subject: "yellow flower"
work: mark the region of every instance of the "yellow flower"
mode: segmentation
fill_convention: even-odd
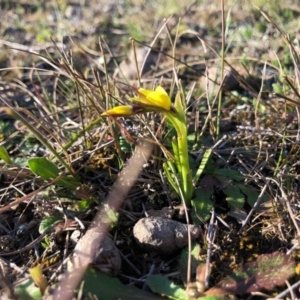
[[[138,95],[138,97],[130,98],[131,101],[136,102],[142,106],[156,109],[160,110],[162,109],[168,111],[170,111],[172,108],[171,104],[171,100],[167,93],[161,86],[157,86],[155,90],[156,91],[148,90],[141,88],[139,90],[135,90],[135,91]]]
[[[132,106],[118,106],[111,109],[101,114],[101,116],[105,116],[120,117],[130,116],[134,114],[135,113]]]
[[[155,91],[145,89],[141,88],[137,90],[133,88],[133,89],[139,97],[130,98],[129,100],[133,102],[131,106],[118,106],[103,113],[101,116],[124,117],[133,115],[138,113],[142,113],[152,111],[170,112],[168,111],[176,112],[175,108],[171,105],[171,100],[167,93],[161,86],[157,86]]]

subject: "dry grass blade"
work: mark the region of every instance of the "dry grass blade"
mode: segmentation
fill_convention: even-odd
[[[49,187],[50,187],[60,180],[65,174],[63,172],[62,174],[53,180],[36,190],[12,202],[1,208],[0,209],[0,214],[11,209],[13,207],[21,203],[31,199],[35,196],[42,191],[43,191]]]

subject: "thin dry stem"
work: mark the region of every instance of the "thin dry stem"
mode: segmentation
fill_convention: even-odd
[[[60,287],[54,293],[53,299],[58,300],[65,300],[72,299],[75,290],[79,285],[89,265],[93,263],[100,244],[103,239],[110,224],[104,223],[103,220],[105,216],[103,212],[100,211],[93,220],[92,225],[78,243],[74,250],[74,255],[72,261],[72,270],[65,273],[60,283]],[[108,196],[106,201],[111,209],[117,212],[135,181],[144,164],[148,159],[151,153],[151,144],[145,144],[143,145],[137,146],[136,151],[133,155],[128,164],[122,171]],[[126,177],[126,185],[124,185],[124,180]]]

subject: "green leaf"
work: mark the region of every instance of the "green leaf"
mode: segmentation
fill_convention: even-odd
[[[15,288],[15,292],[19,299],[26,300],[38,300],[42,299],[42,295],[40,289],[37,287],[35,285],[32,279],[27,279],[19,283]]]
[[[48,160],[45,158],[32,158],[28,160],[28,165],[31,171],[42,178],[47,180],[52,179],[52,180],[59,176],[60,171],[58,167],[52,162]]]
[[[244,206],[245,202],[245,195],[241,193],[239,186],[231,185],[230,185],[224,189],[223,188],[223,192],[227,195],[226,199],[230,205],[237,208],[241,208]]]
[[[189,145],[191,145],[192,146],[196,138],[196,134],[195,133],[191,133],[189,134],[188,134],[187,138]]]
[[[147,281],[146,281],[149,286],[153,292],[160,294],[161,296],[165,296],[171,299],[178,300],[185,300],[187,299],[185,290],[178,286],[173,283],[165,277],[161,275],[153,275],[148,277]]]
[[[282,88],[282,85],[281,85],[277,83],[273,83],[272,86],[274,93],[280,94],[284,94],[284,92]]]
[[[242,185],[238,185],[243,194],[245,194],[247,198],[247,202],[252,208],[253,206],[257,200],[260,194],[261,193],[254,188],[254,187],[244,185],[240,184]],[[266,193],[265,193],[260,201],[260,203],[263,203],[269,200],[270,198],[268,194]]]
[[[132,152],[132,148],[130,144],[128,143],[124,137],[120,135],[119,138],[119,145],[121,150],[125,153],[130,153]]]
[[[73,176],[69,175],[66,175],[59,179],[56,184],[59,185],[63,186],[72,190],[73,191],[75,191],[78,186],[80,186],[80,183],[76,180],[75,180]]]
[[[109,277],[108,275],[98,272],[96,272],[93,268],[89,268],[84,277],[83,295],[92,299],[90,295],[95,296],[99,299],[104,300],[114,300],[118,299],[127,300],[152,300],[150,299],[156,300],[161,299],[151,293],[137,288],[133,286],[128,286],[124,285],[116,278]]]
[[[185,284],[187,281],[187,276],[189,257],[189,247],[184,247],[186,248],[182,249],[179,261],[179,268],[182,280]],[[196,273],[196,269],[198,265],[199,258],[200,252],[201,249],[199,244],[197,243],[193,243],[191,249],[191,274],[195,274]]]
[[[87,209],[90,205],[92,201],[88,199],[84,199],[76,203],[77,207],[78,207],[78,211],[81,212]]]
[[[46,233],[52,230],[56,224],[62,221],[64,221],[63,220],[62,216],[57,214],[58,215],[53,215],[42,220],[39,226],[39,233],[42,234]]]
[[[263,254],[258,257],[256,261],[247,263],[238,270],[236,270],[221,281],[209,290],[210,294],[214,293],[233,294],[240,294],[253,293],[264,290],[272,291],[276,287],[285,285],[287,280],[295,274],[295,263],[292,257],[278,251],[268,254]]]
[[[116,226],[118,221],[119,213],[117,212],[113,209],[107,204],[104,204],[103,211],[103,221],[106,223],[110,224],[110,226],[114,227]]]
[[[167,162],[163,164],[163,168],[165,172],[165,174],[169,182],[177,194],[179,195],[179,188],[177,184],[176,185],[174,178],[173,180],[173,176],[177,176],[174,164],[169,160]]]
[[[180,94],[179,90],[176,95],[175,100],[174,106],[176,110],[178,115],[183,122],[185,123],[185,111],[182,100]]]
[[[204,154],[198,169],[193,179],[193,180],[196,184],[197,182],[207,166],[209,161],[210,161],[211,153],[212,155],[212,151],[211,149],[207,149]]]
[[[210,174],[211,176],[214,172],[215,168],[215,163],[213,159],[212,158],[211,153],[212,155],[212,151],[211,149],[207,149],[205,152],[201,162],[201,165],[203,160],[204,160],[203,164],[205,164],[205,174]],[[201,169],[201,173],[203,172]],[[200,166],[199,167],[200,169]]]
[[[217,169],[213,171],[214,175],[220,175],[236,181],[243,181],[245,178],[243,174],[238,171],[234,170],[226,169]]]
[[[52,180],[56,178],[60,175],[60,171],[58,167],[52,162],[45,158],[32,158],[28,160],[28,165],[31,171],[35,174],[46,180]],[[79,183],[71,176],[64,176],[58,180],[56,184],[64,186],[73,190],[75,190],[79,185]]]
[[[195,197],[192,201],[192,205],[194,208],[192,212],[192,218],[194,223],[199,225],[201,224],[199,221],[199,216],[203,218],[203,219],[207,219],[210,217],[210,213],[213,206],[213,204],[211,200],[211,198],[214,193],[214,179],[212,175],[205,175],[201,180],[199,184],[199,188],[195,190]]]
[[[212,207],[213,209],[213,204],[211,200],[211,196],[213,195],[213,192],[209,191],[195,191],[196,196],[192,201],[192,205],[194,208],[192,211],[192,219],[194,223],[195,224],[200,225],[203,223],[199,221],[199,216],[205,220],[209,219],[211,211]]]
[[[13,163],[5,147],[4,146],[0,146],[0,157],[5,163],[9,164],[13,164]]]
[[[181,168],[179,171],[180,165],[180,157],[178,143],[178,139],[177,137],[173,137],[172,140],[172,146],[174,158],[175,162],[179,162],[177,163],[176,164],[179,174],[181,172]]]
[[[45,236],[44,241],[41,242],[41,246],[45,249],[48,247],[50,247],[50,244],[51,242],[48,236]]]

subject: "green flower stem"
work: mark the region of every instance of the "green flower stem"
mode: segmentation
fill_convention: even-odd
[[[185,199],[186,205],[189,206],[191,205],[191,199],[193,195],[193,189],[192,178],[190,170],[188,155],[187,131],[185,121],[185,117],[180,115],[179,113],[163,112],[171,122],[175,129],[177,133],[177,148],[174,144],[173,149],[175,148],[177,153],[174,153],[176,166],[181,180],[180,181],[181,188]]]
[[[191,205],[191,200],[193,192],[193,188],[191,175],[190,170],[188,155],[187,140],[186,131],[185,134],[181,132],[181,135],[178,135],[178,143],[179,155],[179,159],[178,163],[182,166],[181,167],[182,187],[186,205],[189,206]]]

